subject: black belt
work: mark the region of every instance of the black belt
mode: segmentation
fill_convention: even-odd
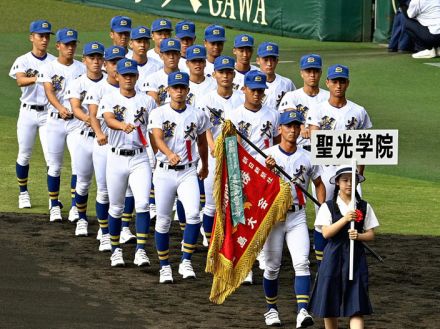
[[[51,117],[58,119],[62,119],[61,115],[57,112],[51,112],[50,114],[50,118]],[[73,116],[69,116],[71,117],[68,117],[64,120],[69,120],[73,119]]]
[[[171,165],[160,162],[159,165],[159,167],[167,169],[172,170],[178,171],[183,170],[192,166],[192,163],[191,163],[184,165],[179,165],[171,166]]]
[[[291,212],[297,212],[305,208],[305,206],[299,205],[292,205],[289,209],[288,211]]]
[[[95,132],[91,131],[88,131],[88,132],[84,130],[82,130],[80,134],[83,135],[85,135],[87,137],[93,137],[93,139],[96,135]]]
[[[111,150],[112,152],[122,156],[133,156],[139,153],[141,153],[145,150],[142,148],[132,150],[126,149],[122,149],[112,148]]]
[[[23,106],[24,107],[34,110],[38,112],[44,111],[47,108],[43,105],[29,105],[24,103]]]

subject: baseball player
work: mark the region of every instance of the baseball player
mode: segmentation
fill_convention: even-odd
[[[168,75],[173,72],[178,71],[178,65],[180,57],[180,50],[181,46],[179,40],[170,38],[162,40],[160,45],[161,53],[160,57],[164,64],[164,68],[148,76],[140,90],[144,91],[154,99],[158,105],[162,105],[170,101],[168,92],[167,91]]]
[[[245,100],[244,104],[234,110],[231,116],[231,120],[240,132],[244,135],[255,145],[262,150],[266,149],[279,142],[280,138],[278,129],[279,113],[274,109],[263,105],[263,100],[267,87],[265,74],[257,70],[250,70],[244,77],[244,83],[243,92],[245,96]],[[239,137],[239,141],[251,156],[255,157],[259,154],[253,148]],[[253,284],[252,278],[253,274],[251,270],[243,282],[246,284]],[[264,269],[264,254],[260,253],[258,258],[261,269]]]
[[[313,325],[313,320],[307,311],[309,299],[310,285],[309,254],[310,246],[305,207],[306,200],[302,192],[296,185],[292,185],[291,189],[294,202],[287,214],[285,221],[276,223],[269,234],[263,249],[265,256],[265,268],[263,276],[263,285],[268,311],[264,314],[266,325],[271,326],[281,324],[277,310],[278,280],[282,257],[284,241],[285,240],[289,250],[295,272],[294,291],[297,301],[298,311],[296,327],[303,328]],[[310,162],[310,156],[307,151],[297,147],[296,142],[305,120],[301,112],[297,110],[281,113],[279,130],[281,137],[280,145],[272,146],[264,152],[269,156],[265,161],[267,168],[274,169],[275,163],[283,168],[290,176],[294,178],[296,183],[307,190],[310,178],[315,186],[319,202],[323,203],[325,199],[325,187],[320,177],[320,166],[313,166]],[[262,163],[264,160],[260,155],[259,159]]]
[[[116,16],[111,19],[110,26],[111,30],[110,31],[110,37],[112,40],[113,45],[123,47],[126,51],[126,58],[132,58],[132,51],[128,48],[130,37],[131,26],[132,22],[131,18],[124,16]]]
[[[198,45],[193,45],[187,49],[186,56],[186,64],[189,70],[189,87],[190,89],[187,100],[187,103],[195,107],[197,107],[198,100],[209,92],[216,89],[216,83],[213,79],[205,77],[206,57],[206,48],[202,46]]]
[[[140,89],[143,83],[149,75],[155,72],[160,70],[163,66],[163,62],[147,57],[147,52],[150,46],[151,34],[149,28],[143,26],[139,26],[131,29],[130,40],[129,45],[133,52],[132,59],[136,61],[138,65],[139,76],[137,84],[138,88]]]
[[[206,202],[203,212],[203,226],[205,238],[209,242],[211,235],[215,212],[215,202],[213,198],[214,177],[216,165],[214,156],[215,146],[215,141],[221,131],[221,127],[222,121],[210,111],[210,109],[214,111],[224,119],[232,117],[233,111],[244,103],[244,93],[233,90],[233,80],[235,73],[234,67],[236,62],[232,57],[224,56],[220,56],[215,59],[214,66],[215,70],[213,76],[217,83],[217,89],[209,92],[197,102],[199,109],[203,110],[205,114],[209,119],[211,123],[211,128],[206,131],[207,140],[209,149],[208,166],[210,169],[207,178],[203,181],[206,198]]]
[[[76,78],[85,73],[85,66],[80,62],[74,59],[77,44],[78,34],[76,30],[68,28],[64,28],[57,31],[56,36],[56,47],[58,51],[58,58],[42,66],[36,82],[43,84],[46,96],[49,102],[48,109],[47,131],[48,149],[48,187],[50,202],[50,222],[62,221],[60,204],[58,199],[59,193],[61,168],[63,161],[64,148],[66,143],[71,157],[72,173],[71,185],[72,205],[69,214],[69,220],[73,222],[79,218],[75,202],[76,171],[74,158],[75,158],[74,152],[77,142],[78,120],[73,120],[73,116],[69,101],[65,96],[66,86]]]
[[[300,74],[303,81],[303,87],[293,91],[287,92],[282,99],[279,108],[278,108],[281,113],[285,111],[296,109],[302,112],[304,117],[307,118],[309,109],[324,101],[328,100],[330,96],[328,91],[319,87],[320,80],[322,73],[322,61],[321,56],[314,54],[306,54],[300,58]],[[309,128],[303,125],[302,130],[297,142],[297,146],[304,147],[308,150],[310,150],[310,133]]]
[[[254,43],[254,39],[251,35],[247,34],[241,34],[236,36],[234,40],[234,44],[233,53],[236,58],[235,68],[236,72],[234,80],[234,86],[235,90],[241,90],[244,84],[244,77],[246,73],[252,70],[258,70],[258,67],[250,64],[252,58]]]
[[[156,156],[158,161],[153,179],[155,187],[157,214],[155,229],[155,240],[161,268],[160,273],[160,283],[173,283],[172,271],[169,262],[169,232],[173,203],[176,192],[184,207],[186,218],[186,225],[183,238],[182,260],[179,266],[179,272],[184,279],[196,277],[191,262],[191,256],[194,251],[200,227],[199,204],[200,199],[197,178],[204,179],[208,173],[206,131],[210,125],[204,113],[187,104],[186,101],[189,90],[189,77],[186,72],[171,72],[168,77],[168,91],[172,101],[152,111],[150,118],[149,129],[152,131],[154,142],[158,149]],[[201,162],[201,168],[197,174],[196,168],[199,155]]]
[[[95,84],[105,84],[105,77],[101,70],[104,60],[104,46],[100,43],[95,41],[85,44],[83,51],[83,62],[86,67],[86,73],[71,82],[67,88],[66,97],[69,101],[74,115],[76,119],[72,120],[79,120],[78,126],[80,131],[80,136],[77,143],[75,153],[75,167],[77,171],[77,180],[75,198],[76,205],[79,216],[76,226],[75,236],[88,236],[88,220],[86,215],[89,187],[92,181],[93,171],[93,161],[92,157],[95,134],[90,125],[90,117],[87,106],[82,104],[87,91]]]
[[[171,38],[171,34],[173,29],[171,21],[165,18],[160,18],[153,21],[151,28],[151,36],[154,42],[155,47],[147,52],[147,56],[156,60],[162,63],[161,52],[161,42],[165,39]]]
[[[208,76],[212,76],[214,69],[214,62],[217,57],[221,56],[222,52],[223,52],[224,44],[226,40],[224,27],[217,25],[210,25],[205,29],[204,36],[204,45],[207,50],[207,60],[206,64],[205,73]]]
[[[264,42],[259,45],[257,52],[257,57],[256,61],[259,66],[261,71],[266,74],[268,88],[265,94],[264,104],[274,109],[278,109],[281,100],[286,93],[294,90],[295,86],[291,80],[276,73],[279,57],[279,48],[277,44],[270,42]]]
[[[364,108],[350,101],[346,97],[346,91],[349,86],[349,67],[337,64],[329,67],[326,81],[326,85],[329,91],[330,98],[309,109],[306,123],[309,127],[310,131],[322,129],[323,130],[341,130],[368,129],[372,127],[372,124],[368,114]],[[334,193],[334,184],[330,184],[330,179],[335,173],[337,166],[323,166],[321,176],[326,188],[326,194],[329,199]],[[315,247],[315,251],[318,262],[322,259],[323,252],[326,242],[321,233],[315,227],[314,241]],[[359,166],[359,173],[363,176],[364,166]]]
[[[145,266],[151,264],[145,250],[146,239],[149,229],[150,219],[148,202],[150,190],[151,168],[145,148],[147,142],[145,138],[149,113],[156,105],[153,99],[144,93],[136,92],[135,87],[138,76],[137,63],[133,60],[124,58],[117,63],[117,78],[119,85],[119,93],[108,93],[104,95],[99,106],[109,130],[108,141],[109,142],[106,174],[110,205],[108,218],[109,222],[109,229],[112,248],[111,265],[112,267],[125,265],[120,245],[121,219],[123,213],[125,192],[129,183],[134,196],[136,213],[136,227],[137,243],[134,264],[138,266]]]
[[[16,59],[13,64],[9,73],[10,78],[15,79],[22,92],[20,99],[20,110],[17,125],[17,136],[19,149],[16,164],[16,174],[19,187],[19,196],[18,200],[19,208],[31,208],[31,203],[27,185],[28,181],[29,163],[35,141],[36,135],[38,131],[44,156],[47,164],[47,141],[46,136],[47,104],[48,102],[42,85],[36,83],[38,73],[43,65],[54,60],[56,58],[47,52],[51,33],[51,24],[45,20],[37,20],[30,23],[30,34],[29,39],[32,44],[32,50]]]
[[[195,30],[195,25],[193,22],[184,20],[176,24],[176,38],[180,41],[181,45],[181,58],[179,62],[179,70],[185,72],[189,73],[186,63],[186,55],[188,47],[194,45],[196,37]]]
[[[104,94],[119,92],[119,85],[116,79],[116,68],[117,62],[125,57],[125,48],[117,46],[112,46],[105,49],[104,56],[104,67],[107,73],[107,78],[104,83],[100,83],[91,85],[82,104],[88,107],[91,126],[96,135],[93,145],[93,164],[97,188],[96,203],[96,211],[98,222],[100,227],[97,238],[100,242],[99,251],[111,251],[110,237],[108,227],[108,216],[109,204],[106,177],[106,170],[108,146],[108,128],[100,111],[98,114],[98,107]],[[126,192],[125,205],[123,216],[123,227],[121,232],[120,243],[126,243],[136,239],[129,229],[129,224],[134,207],[134,199],[130,188],[128,187]],[[131,210],[127,210],[129,206]]]

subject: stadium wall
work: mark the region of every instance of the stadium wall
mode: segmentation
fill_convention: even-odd
[[[117,8],[122,8],[135,11],[139,13],[149,13],[162,16],[203,21],[255,32],[259,32],[306,39],[315,39],[323,41],[371,41],[372,29],[372,0],[69,0],[73,2],[80,2],[86,4]]]

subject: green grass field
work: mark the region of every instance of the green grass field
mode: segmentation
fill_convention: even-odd
[[[440,63],[440,59],[414,60],[408,55],[388,54],[383,46],[366,43],[320,42],[259,34],[255,34],[257,44],[268,39],[280,45],[281,60],[293,62],[279,64],[278,72],[292,79],[298,87],[302,86],[298,66],[298,58],[305,53],[315,52],[322,55],[325,67],[337,63],[348,65],[351,71],[351,82],[348,94],[350,99],[366,108],[376,129],[399,129],[399,166],[371,166],[366,169],[367,182],[363,186],[365,199],[371,202],[381,223],[380,232],[410,234],[440,235],[440,189],[439,185],[440,179],[440,130],[437,125],[440,120],[440,95],[437,88],[440,77],[440,68],[423,63]],[[97,40],[109,45],[109,20],[117,14],[125,14],[133,18],[133,26],[150,24],[155,17],[127,11],[92,7],[53,0],[42,0],[37,3],[30,0],[24,0],[17,2],[5,2],[2,9],[7,12],[0,26],[0,93],[1,97],[0,130],[0,189],[3,202],[0,206],[0,212],[17,212],[17,186],[15,176],[15,163],[17,151],[16,128],[20,92],[14,81],[7,74],[16,57],[30,50],[28,31],[30,21],[42,18],[51,20],[54,30],[67,26],[76,28],[79,32],[80,42],[78,55],[86,42]],[[46,172],[41,150],[37,144],[32,158],[29,184],[33,207],[27,213],[47,213]],[[67,155],[62,180],[61,199],[65,205],[69,204],[69,180],[70,167]],[[233,37],[243,31],[228,29],[225,52],[230,54]],[[199,43],[203,41],[203,31],[207,23],[197,23]],[[89,203],[90,214],[94,213],[94,188]],[[55,54],[54,39],[50,51]]]

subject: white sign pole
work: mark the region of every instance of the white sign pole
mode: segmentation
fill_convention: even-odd
[[[352,173],[351,188],[352,186],[351,193],[351,204],[350,206],[351,210],[355,211],[356,207],[356,200],[355,196],[356,190],[356,161],[354,158],[352,161]],[[354,256],[354,240],[350,240],[350,249],[349,270],[349,280],[352,281],[353,279]],[[353,219],[350,223],[350,229],[355,229],[355,225]]]

